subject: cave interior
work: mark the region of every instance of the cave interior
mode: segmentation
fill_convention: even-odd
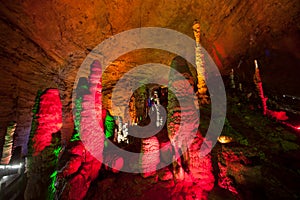
[[[0,199],[150,199],[247,199],[300,199],[300,92],[299,88],[300,44],[299,32],[300,24],[300,5],[298,0],[263,0],[259,1],[219,0],[160,0],[110,0],[77,1],[63,0],[40,1],[34,0],[0,0],[0,82],[0,109]]]

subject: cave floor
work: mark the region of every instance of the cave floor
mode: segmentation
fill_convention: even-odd
[[[239,99],[228,99],[228,108],[227,117],[222,134],[233,138],[232,142],[225,144],[217,143],[212,150],[211,155],[213,172],[215,180],[213,189],[207,193],[203,194],[199,186],[192,181],[186,173],[185,180],[179,181],[174,181],[173,177],[165,178],[166,171],[170,173],[168,168],[159,169],[156,175],[147,178],[143,178],[140,174],[133,174],[121,172],[115,174],[111,172],[100,172],[100,176],[92,184],[85,199],[122,199],[126,200],[139,199],[202,199],[205,195],[209,199],[300,199],[300,194],[299,190],[300,184],[300,149],[299,145],[300,141],[299,132],[292,130],[277,122],[262,115],[258,109],[253,109],[253,105],[249,104],[241,104]],[[202,120],[201,132],[205,132],[209,119],[209,107],[204,107],[201,114]]]

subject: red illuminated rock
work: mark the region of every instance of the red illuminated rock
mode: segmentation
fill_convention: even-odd
[[[199,124],[199,117],[197,112],[198,106],[194,102],[194,87],[196,86],[191,71],[190,71],[186,62],[183,58],[175,57],[172,62],[171,67],[181,73],[185,78],[185,80],[178,78],[174,78],[174,74],[170,73],[169,91],[168,98],[168,118],[167,122],[169,139],[175,150],[175,159],[173,163],[174,176],[177,181],[182,181],[186,184],[193,183],[198,187],[196,194],[193,195],[199,198],[207,198],[207,192],[213,188],[214,184],[214,177],[212,173],[212,167],[210,153],[203,157],[200,156],[200,149],[201,145],[210,145],[208,141],[204,142],[202,137],[198,130]],[[182,83],[188,84],[185,87]],[[182,153],[183,157],[180,157],[180,153]],[[194,190],[189,191],[193,192]]]
[[[159,142],[156,136],[153,136],[149,138],[142,139],[141,155],[140,162],[141,162],[142,174],[143,177],[148,177],[156,174],[157,169],[157,165],[161,162],[160,161]]]
[[[93,154],[95,158],[102,162],[102,155],[104,143],[104,122],[102,110],[102,84],[101,73],[102,69],[99,61],[95,60],[91,65],[89,79],[88,78],[89,88],[90,93],[83,96],[82,108],[81,129],[80,130],[84,144],[87,145],[87,149]]]
[[[33,138],[33,148],[34,150],[33,155],[36,156],[44,150],[44,148],[50,145],[52,137],[52,134],[57,132],[61,129],[62,125],[62,105],[60,100],[59,91],[56,89],[48,89],[41,97],[39,108],[38,117],[38,127],[35,134]]]
[[[26,189],[24,195],[25,199],[47,199],[52,198],[52,190],[49,190],[51,182],[50,175],[53,174],[57,167],[57,156],[55,152],[60,145],[60,140],[61,134],[60,130],[62,126],[62,105],[60,99],[59,91],[56,89],[48,89],[41,95],[40,100],[38,107],[37,117],[37,128],[33,130],[33,136],[31,144],[33,144],[32,155],[29,155],[28,159],[28,174],[27,172],[28,179]]]
[[[91,182],[97,178],[103,160],[104,136],[104,130],[103,117],[106,113],[102,111],[102,96],[101,92],[102,88],[100,76],[101,76],[101,67],[99,61],[95,61],[92,63],[88,81],[89,85],[89,93],[83,95],[82,107],[80,125],[80,136],[82,141],[78,140],[70,143],[71,147],[69,149],[70,159],[64,167],[60,175],[61,178],[65,178],[68,180],[65,188],[63,191],[61,198],[64,199],[83,199],[88,191]],[[118,168],[120,164],[119,160],[116,167]]]
[[[78,200],[84,198],[89,188],[91,182],[97,178],[98,174],[100,168],[102,163],[91,155],[89,151],[87,151],[84,145],[81,141],[75,141],[70,144],[71,146],[69,150],[69,153],[71,157],[70,159],[62,171],[60,176],[66,178],[67,182],[65,189],[62,194],[60,198],[65,200],[74,199]]]
[[[298,81],[298,74],[293,72],[299,65],[298,44],[299,4],[298,0],[288,0],[283,3],[279,0],[273,0],[261,2],[252,0],[248,1],[225,1],[212,3],[205,0],[194,1],[190,3],[148,0],[143,2],[137,1],[95,1],[88,3],[82,0],[78,0],[75,5],[69,1],[38,1],[3,1],[0,9],[1,17],[6,20],[0,21],[1,33],[0,39],[1,47],[1,86],[0,90],[1,102],[0,128],[1,138],[4,138],[5,130],[9,121],[17,120],[18,126],[16,130],[18,144],[22,145],[25,153],[31,121],[30,110],[34,102],[35,94],[38,89],[45,89],[49,87],[59,87],[61,93],[64,110],[71,110],[71,95],[75,78],[79,67],[89,51],[111,36],[126,30],[142,27],[166,27],[184,34],[193,38],[191,28],[194,19],[199,19],[201,27],[201,44],[207,50],[224,73],[242,60],[241,68],[244,75],[248,75],[252,68],[248,67],[246,63],[254,62],[246,58],[253,52],[266,63],[264,78],[266,82],[266,87],[289,94],[299,95]],[[118,78],[133,66],[151,62],[156,63],[169,64],[173,56],[170,52],[153,51],[143,49],[134,51],[121,57],[119,63],[114,67],[107,70],[107,94],[113,87]],[[71,135],[73,128],[72,123],[65,123],[66,118],[71,115],[64,114],[64,125],[63,130]],[[109,52],[118,50],[119,46],[117,45],[104,50]],[[250,36],[255,38],[255,45],[249,46]],[[137,8],[141,8],[141,12],[137,12]],[[120,11],[116,14],[116,7]],[[176,42],[181,43],[176,37]],[[109,75],[116,72],[115,76]],[[269,56],[264,53],[268,51]],[[136,115],[140,117],[141,112]],[[109,96],[105,98],[109,101]]]

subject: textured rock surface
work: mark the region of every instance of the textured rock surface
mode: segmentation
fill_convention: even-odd
[[[31,143],[32,151],[28,157],[27,161],[28,169],[27,175],[28,179],[26,189],[24,195],[24,199],[53,199],[54,191],[51,187],[51,179],[53,174],[57,167],[57,155],[55,152],[59,150],[61,141],[60,142],[61,134],[60,129],[62,126],[62,105],[60,101],[59,95],[59,91],[56,89],[48,89],[41,95],[40,100],[38,107],[37,120],[37,128],[33,131],[33,136],[30,142]]]
[[[142,144],[141,155],[140,159],[142,172],[143,177],[148,177],[152,175],[155,175],[157,170],[157,166],[160,162],[159,142],[157,138],[158,137],[153,136],[149,138],[142,139]]]
[[[228,69],[237,66],[241,58],[243,62],[240,66],[242,78],[247,76],[253,62],[248,58],[258,57],[264,67],[261,71],[264,81],[268,81],[267,87],[278,92],[286,92],[299,96],[299,90],[293,85],[298,85],[297,73],[291,73],[299,64],[299,2],[295,0],[248,1],[228,0],[220,2],[216,0],[208,2],[204,0],[184,1],[157,1],[149,0],[145,1],[133,0],[113,1],[103,0],[87,2],[82,0],[74,2],[69,0],[59,1],[36,1],[32,0],[22,1],[0,1],[0,60],[1,65],[0,72],[1,86],[0,90],[1,108],[0,119],[1,131],[0,135],[3,139],[8,122],[13,120],[17,122],[17,136],[16,145],[23,145],[25,149],[30,129],[31,113],[35,95],[38,89],[44,90],[49,87],[59,88],[63,104],[64,118],[64,126],[62,130],[65,136],[72,131],[72,116],[70,112],[71,106],[70,102],[72,89],[78,68],[85,57],[95,46],[107,38],[128,29],[148,26],[163,27],[173,29],[193,37],[191,27],[195,18],[199,19],[201,27],[201,43],[211,54],[223,73],[227,73]],[[127,54],[118,59],[123,62],[111,68],[111,72],[117,71],[118,73],[108,77],[107,93],[116,80],[130,68],[151,61],[169,64],[173,55],[166,52],[140,50]]]
[[[95,180],[98,175],[98,172],[101,166],[101,162],[93,157],[89,151],[87,151],[84,145],[81,141],[75,141],[71,142],[71,146],[69,149],[70,158],[67,163],[62,170],[62,174],[64,178],[66,178],[67,182],[66,186],[63,191],[59,199],[83,199],[85,196],[89,188],[92,181]]]
[[[173,192],[173,196],[180,196],[180,192],[187,190],[188,195],[184,195],[184,198],[189,199],[207,199],[207,193],[213,189],[214,185],[214,178],[212,172],[211,156],[209,154],[205,156],[200,156],[200,148],[204,143],[203,137],[198,130],[200,122],[198,117],[199,115],[199,105],[198,101],[194,101],[196,82],[185,60],[180,57],[176,57],[172,60],[171,67],[172,69],[176,69],[185,77],[180,79],[171,72],[168,93],[168,120],[167,118],[168,136],[174,149],[176,160],[173,160],[173,172],[175,179],[191,183],[186,183],[182,185],[177,185]],[[192,183],[198,187],[193,188],[190,184]]]

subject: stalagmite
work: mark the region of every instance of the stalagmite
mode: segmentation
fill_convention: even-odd
[[[89,86],[89,93],[83,96],[80,129],[81,139],[85,139],[84,140],[85,145],[88,145],[88,150],[92,152],[97,159],[101,162],[102,160],[102,154],[104,143],[104,137],[105,139],[104,130],[104,120],[102,116],[102,82],[101,78],[102,72],[101,66],[99,61],[94,60],[90,67],[90,74],[88,78]]]
[[[136,101],[134,96],[132,96],[129,103],[129,112],[131,120],[131,125],[135,125],[137,122],[136,106]]]
[[[288,116],[287,116],[285,111],[277,111],[269,110],[267,106],[267,102],[268,98],[264,96],[264,92],[263,90],[262,83],[261,79],[257,62],[257,60],[254,60],[255,66],[254,82],[260,98],[262,102],[263,114],[280,121],[283,121],[288,119]]]
[[[264,115],[268,114],[267,113],[267,103],[266,103],[268,99],[268,98],[264,96],[263,88],[258,66],[257,61],[258,60],[254,60],[255,66],[254,82],[256,86],[258,92],[262,102],[263,112]]]
[[[204,157],[200,157],[200,151],[201,145],[210,145],[208,141],[204,141],[203,138],[198,129],[199,125],[199,117],[197,111],[200,107],[196,104],[194,104],[194,100],[189,98],[193,97],[195,85],[194,83],[194,79],[185,60],[180,57],[175,57],[171,63],[171,67],[177,70],[183,75],[190,85],[182,86],[185,83],[180,79],[174,79],[174,75],[170,73],[169,89],[168,96],[168,104],[167,108],[168,112],[167,125],[169,138],[174,148],[176,159],[173,159],[173,163],[174,177],[176,181],[185,181],[196,184],[198,188],[196,196],[203,199],[207,198],[207,192],[213,188],[214,184],[214,177],[212,173],[212,166],[210,153]],[[182,154],[182,158],[180,158],[180,151]],[[178,100],[180,98],[180,106]],[[182,129],[180,132],[180,125]]]
[[[119,142],[120,144],[123,139],[122,130],[123,125],[122,124],[122,118],[119,116],[117,117],[118,125],[117,140],[118,144]]]
[[[197,131],[199,125],[198,116],[195,112],[195,105],[190,100],[188,95],[194,95],[194,85],[189,85],[194,83],[193,77],[189,69],[186,61],[181,57],[177,56],[172,60],[171,67],[181,73],[184,76],[179,78],[174,78],[175,76],[171,70],[170,75],[168,98],[168,104],[167,109],[168,115],[167,122],[168,136],[174,148],[175,154],[174,167],[174,177],[181,180],[184,179],[183,165],[187,166],[188,159],[188,146],[187,142],[192,138],[193,132]],[[180,152],[184,153],[183,154],[183,161],[180,157]],[[180,133],[180,126],[184,126],[183,130]],[[181,102],[185,105],[180,105],[178,99],[181,99]]]
[[[110,112],[104,109],[103,110],[104,127],[105,135],[105,137],[108,139],[112,138],[114,140],[115,134],[114,136],[115,130],[115,122],[114,118],[110,113]]]
[[[33,138],[33,148],[34,150],[33,155],[36,156],[40,154],[44,149],[46,147],[50,145],[51,144],[52,134],[57,132],[61,129],[62,125],[62,105],[60,100],[59,91],[56,89],[49,89],[41,96],[41,100],[39,105],[38,120],[38,127],[36,133]]]
[[[163,117],[161,113],[162,108],[163,110],[161,103],[160,105],[160,100],[158,94],[158,92],[156,91],[154,91],[154,95],[152,101],[154,102],[151,106],[149,112],[150,110],[149,114],[152,115],[154,114],[156,116],[155,119],[155,124],[157,128],[162,127],[163,125]]]
[[[83,77],[82,76],[79,80],[76,90],[76,94],[75,103],[73,111],[75,116],[74,117],[74,132],[70,140],[71,142],[75,141],[80,140],[80,127],[82,106],[83,99],[83,95],[85,95],[89,93],[88,88],[88,82],[87,78]]]
[[[156,136],[153,136],[149,138],[142,139],[141,159],[141,165],[142,173],[141,173],[143,177],[147,177],[152,176],[156,174],[157,166],[158,165],[160,161],[159,142]]]
[[[30,154],[28,158],[28,180],[26,190],[24,195],[25,199],[53,199],[55,191],[54,183],[56,178],[56,173],[55,173],[57,166],[58,153],[60,149],[60,131],[62,124],[62,105],[60,100],[59,91],[56,89],[47,89],[41,96],[36,99],[36,104],[33,109],[34,113],[37,112],[34,116],[34,121],[37,124],[33,124],[31,134],[33,134],[32,139],[29,146]]]
[[[77,99],[83,98],[82,99],[81,107],[77,106],[81,110],[80,117],[75,118],[80,121],[80,125],[76,128],[79,133],[79,137],[74,137],[73,141],[70,143],[69,148],[70,159],[60,172],[60,179],[64,178],[68,179],[65,189],[61,192],[60,199],[83,199],[87,192],[92,181],[96,179],[102,163],[103,157],[104,140],[105,136],[104,129],[104,123],[102,105],[102,92],[101,67],[99,61],[95,60],[91,66],[91,70],[88,81],[88,91],[81,91],[84,93],[77,93]],[[80,139],[84,139],[83,143]],[[84,90],[85,87],[81,88]]]
[[[1,164],[9,164],[12,154],[13,139],[16,127],[16,122],[10,122],[8,128],[7,126],[7,131],[5,137],[5,142],[3,148],[1,162]]]
[[[234,71],[235,70],[231,69],[230,76],[230,87],[231,89],[235,89],[236,87],[235,81],[234,78],[235,78],[234,75]]]
[[[200,25],[198,21],[196,20],[194,23],[193,28],[194,36],[196,41],[195,54],[196,61],[197,73],[198,85],[197,83],[198,91],[198,95],[201,101],[201,104],[209,104],[209,101],[207,93],[207,87],[205,81],[204,55],[203,54],[201,50],[200,41]]]

